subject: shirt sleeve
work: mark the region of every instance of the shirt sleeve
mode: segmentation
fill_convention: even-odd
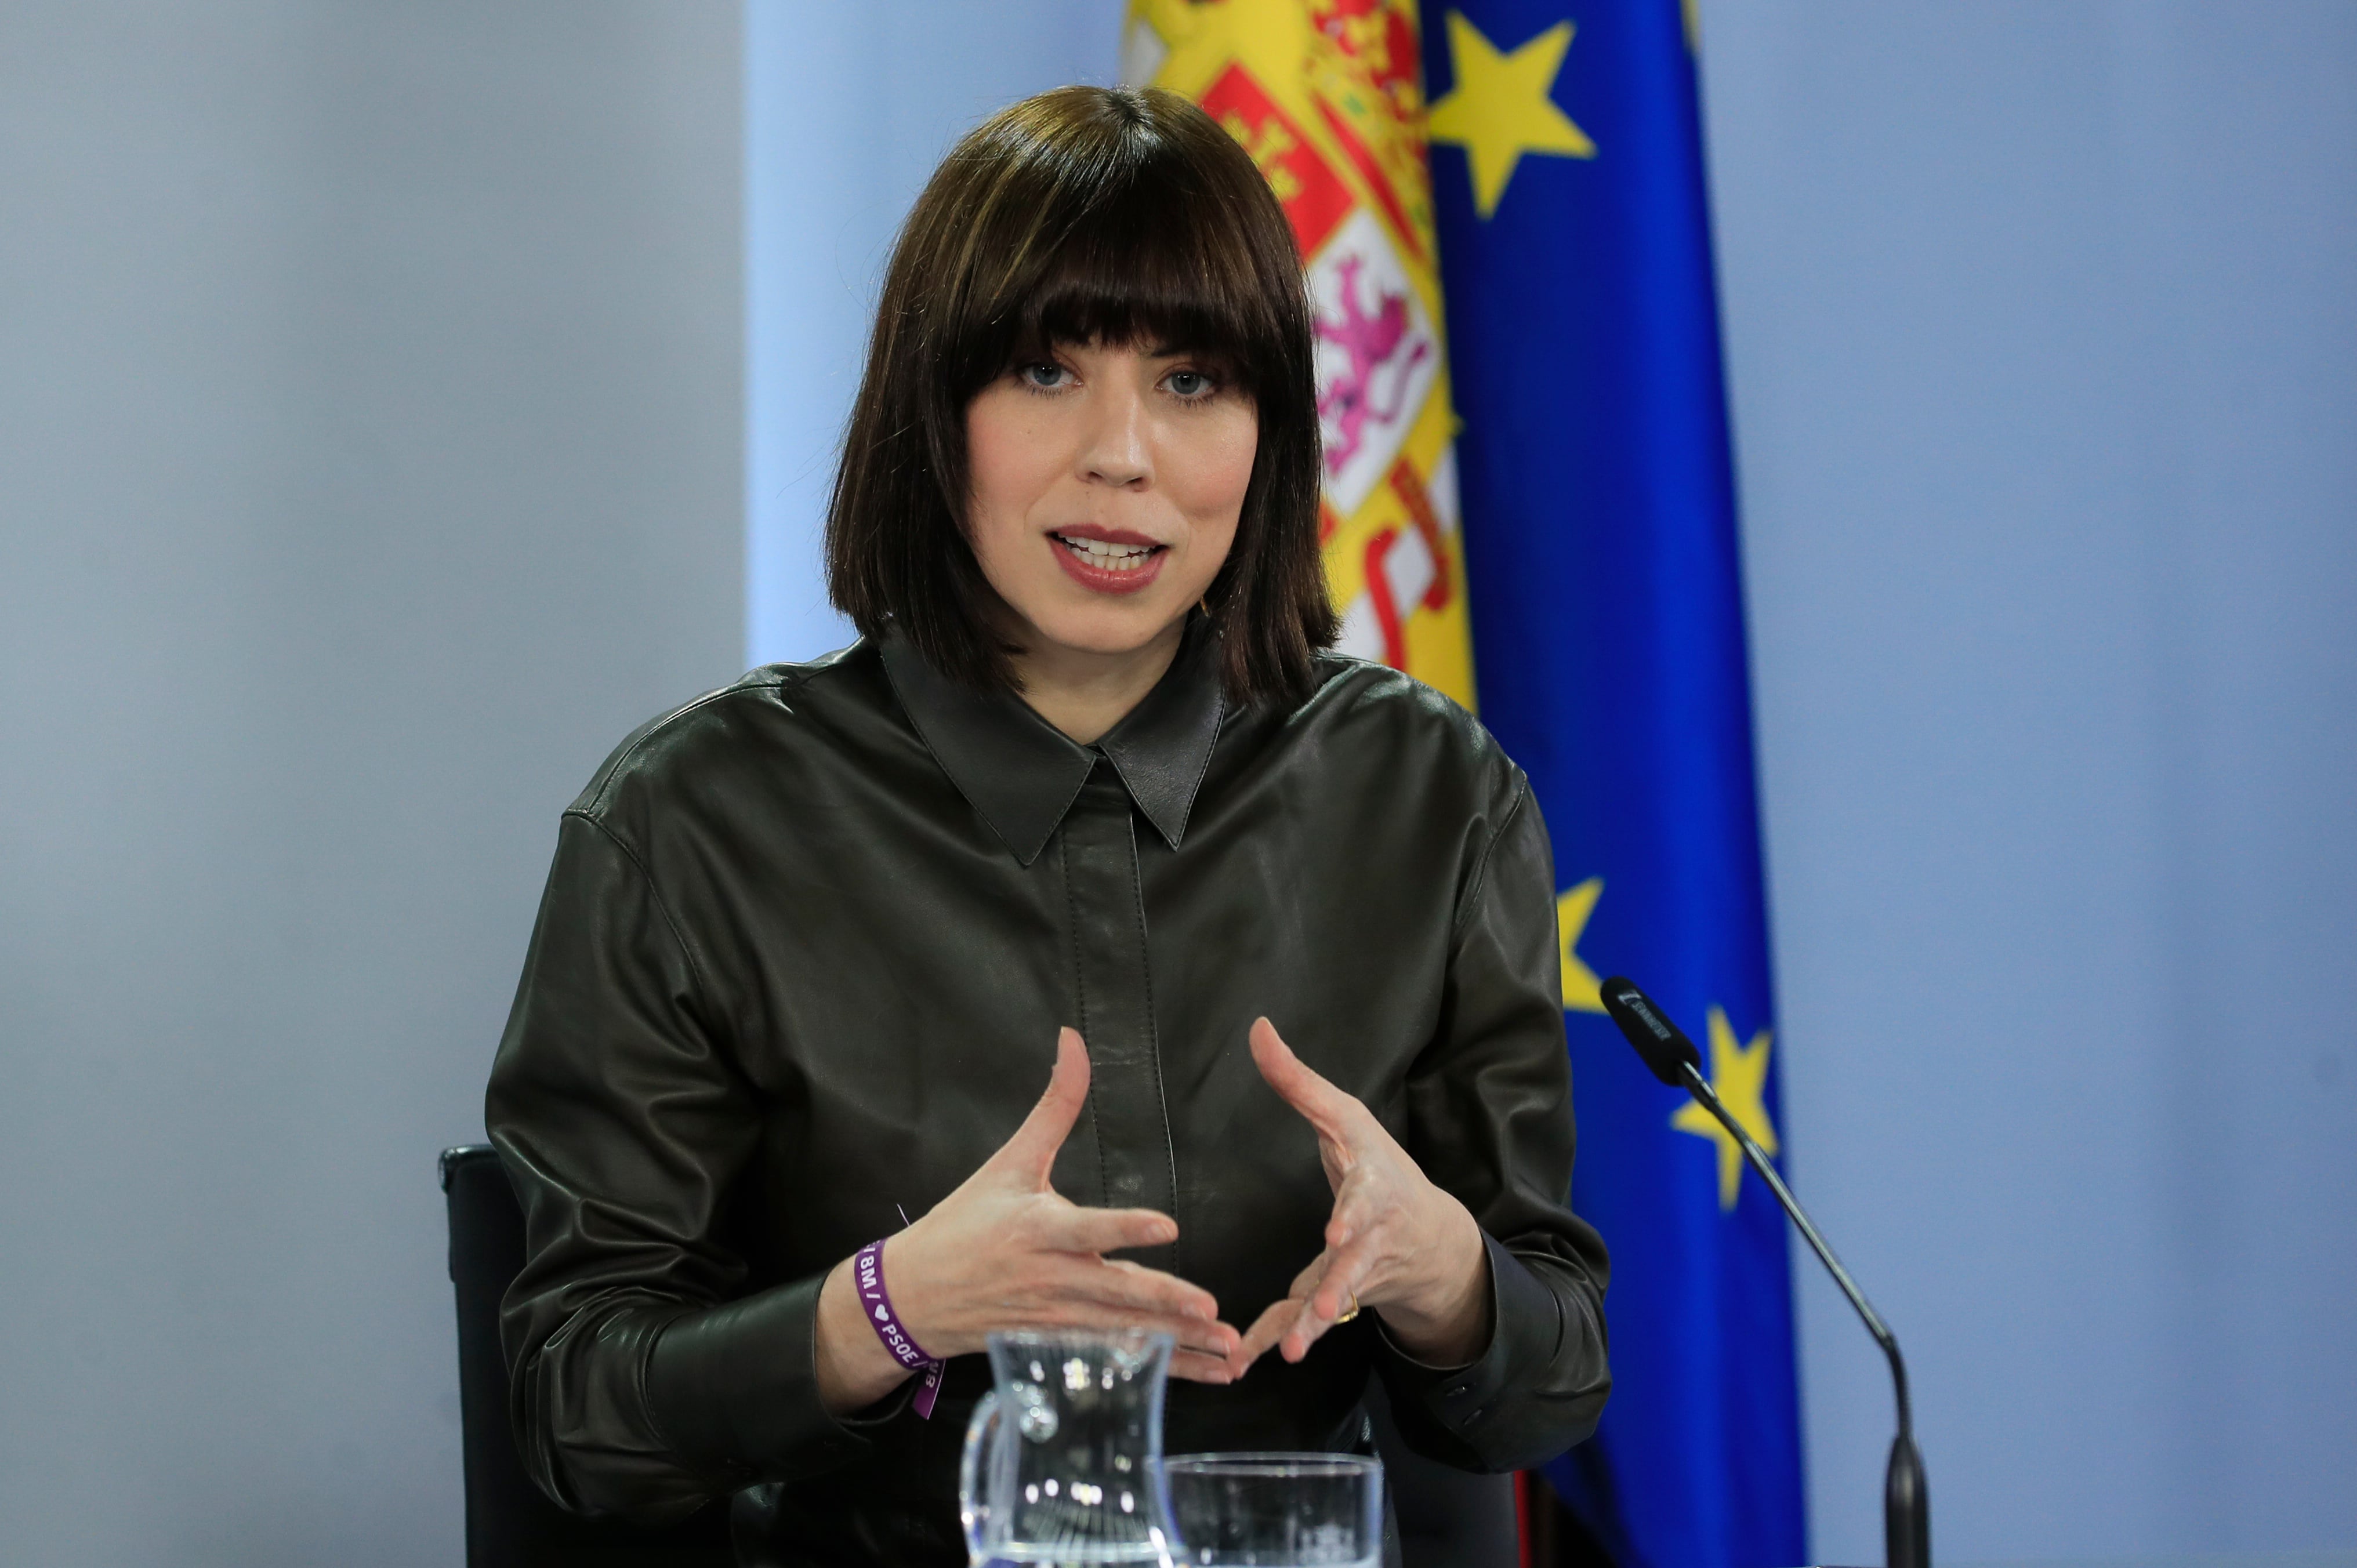
[[[1458,912],[1437,1038],[1408,1076],[1409,1152],[1434,1182],[1466,1203],[1486,1235],[1493,1333],[1484,1352],[1465,1368],[1439,1369],[1418,1363],[1381,1335],[1377,1361],[1402,1435],[1419,1454],[1462,1469],[1493,1472],[1536,1466],[1591,1434],[1610,1388],[1602,1300],[1609,1268],[1601,1238],[1567,1208],[1574,1145],[1551,851],[1541,817],[1519,772],[1495,832]]]
[[[725,1233],[729,1194],[759,1142],[760,1112],[712,1016],[693,948],[636,855],[602,824],[578,811],[567,812],[515,1003],[489,1082],[486,1122],[525,1212],[526,1263],[503,1301],[501,1326],[515,1438],[528,1473],[557,1502],[576,1511],[663,1521],[753,1481],[802,1479],[860,1456],[875,1422],[836,1420],[818,1400],[813,1352],[820,1276],[744,1294],[748,1269]]]

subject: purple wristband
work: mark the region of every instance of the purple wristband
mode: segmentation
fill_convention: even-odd
[[[901,1367],[925,1374],[914,1402],[920,1418],[930,1419],[942,1380],[942,1364],[920,1349],[894,1313],[883,1278],[881,1254],[884,1241],[879,1239],[861,1250],[854,1259],[854,1283],[871,1327]]]

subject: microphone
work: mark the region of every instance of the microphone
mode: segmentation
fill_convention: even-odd
[[[1693,1043],[1640,988],[1624,977],[1613,977],[1599,987],[1604,1008],[1654,1076],[1668,1086],[1684,1089],[1727,1130],[1835,1282],[1889,1359],[1895,1390],[1898,1424],[1885,1480],[1886,1568],[1931,1568],[1928,1493],[1922,1464],[1911,1434],[1911,1412],[1904,1362],[1895,1339],[1771,1165],[1766,1154],[1725,1107],[1701,1070],[1701,1056]]]

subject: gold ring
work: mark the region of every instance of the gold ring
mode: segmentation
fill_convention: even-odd
[[[1349,1307],[1333,1320],[1336,1326],[1351,1322],[1359,1314],[1360,1308],[1354,1293],[1351,1293]]]

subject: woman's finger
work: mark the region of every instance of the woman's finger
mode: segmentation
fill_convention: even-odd
[[[1096,1325],[1114,1327],[1146,1324],[1171,1333],[1179,1345],[1225,1358],[1242,1339],[1237,1330],[1216,1318],[1216,1304],[1208,1293],[1178,1278],[1125,1261],[1074,1260],[1054,1269],[1044,1283],[1059,1309],[1085,1315]]]
[[[1237,1350],[1229,1359],[1238,1377],[1268,1350],[1276,1345],[1298,1316],[1302,1303],[1297,1298],[1288,1297],[1274,1302],[1263,1311],[1243,1336]]]
[[[1095,1254],[1129,1249],[1167,1244],[1176,1240],[1179,1230],[1171,1217],[1148,1208],[1102,1209],[1056,1204],[1049,1214],[1042,1215],[1036,1239],[1039,1245],[1059,1251]]]
[[[1286,1295],[1265,1308],[1244,1333],[1235,1360],[1238,1376],[1270,1348],[1276,1347],[1299,1318],[1329,1264],[1331,1254],[1322,1251],[1295,1275]]]
[[[1300,1302],[1278,1341],[1280,1351],[1288,1361],[1300,1361],[1309,1348],[1345,1316],[1367,1305],[1359,1294],[1366,1289],[1378,1259],[1378,1249],[1369,1240],[1333,1252],[1317,1286]]]
[[[1369,1281],[1378,1259],[1378,1249],[1370,1237],[1338,1250],[1332,1256],[1325,1272],[1308,1301],[1311,1308],[1329,1325],[1346,1313],[1362,1305],[1361,1294],[1369,1289]]]
[[[1313,1299],[1299,1305],[1294,1319],[1286,1328],[1278,1343],[1279,1351],[1287,1361],[1299,1362],[1317,1341],[1336,1326],[1341,1315],[1325,1313]]]
[[[1358,1101],[1298,1059],[1265,1016],[1256,1019],[1249,1033],[1250,1050],[1264,1079],[1322,1135],[1346,1147],[1351,1146],[1357,1131],[1352,1111],[1364,1112]]]
[[[1235,1366],[1232,1357],[1214,1357],[1181,1348],[1174,1351],[1168,1369],[1172,1377],[1200,1383],[1222,1385],[1232,1383],[1241,1375],[1241,1369]]]
[[[1139,1330],[1169,1334],[1176,1350],[1184,1350],[1226,1362],[1232,1358],[1242,1337],[1229,1325],[1135,1311],[1088,1299],[1055,1301],[1024,1316],[1025,1326],[1052,1330],[1075,1328],[1106,1332]]]
[[[1145,1267],[1128,1260],[1074,1260],[1069,1268],[1060,1273],[1057,1284],[1071,1299],[1093,1301],[1130,1310],[1146,1312],[1211,1323],[1218,1321],[1218,1304],[1210,1292],[1171,1274]]]
[[[988,1165],[1012,1170],[1045,1187],[1056,1155],[1086,1103],[1091,1068],[1083,1043],[1077,1031],[1066,1026],[1060,1031],[1056,1061],[1046,1090],[1018,1129],[993,1156]]]
[[[1333,1326],[1332,1320],[1320,1315],[1312,1301],[1294,1304],[1294,1312],[1279,1335],[1276,1348],[1285,1360],[1297,1363],[1305,1358],[1310,1348]]]

